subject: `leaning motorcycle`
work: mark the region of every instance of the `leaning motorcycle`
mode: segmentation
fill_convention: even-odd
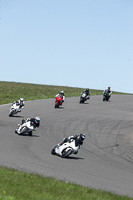
[[[25,122],[24,123],[20,125],[21,124],[18,124],[18,128],[15,130],[15,134],[16,133],[19,135],[23,135],[21,134],[28,133],[30,137],[31,135],[32,137],[32,131],[35,131],[36,130],[33,125],[32,123],[34,122],[28,121],[27,121]]]
[[[55,100],[55,108],[59,108],[60,105],[62,105],[62,97],[58,96],[57,96]]]
[[[15,103],[13,103],[9,111],[9,117],[13,116],[19,112],[19,105],[18,105]]]
[[[53,149],[52,148],[51,154],[61,156],[59,157],[65,158],[72,154],[77,154],[78,151],[80,147],[79,142],[77,140],[73,140],[73,139],[68,142],[62,144],[62,143],[57,144]]]
[[[110,95],[108,91],[106,89],[103,94],[103,101],[108,101],[110,99]]]
[[[83,103],[88,99],[90,98],[86,98],[87,96],[85,92],[84,91],[81,95],[79,103]]]

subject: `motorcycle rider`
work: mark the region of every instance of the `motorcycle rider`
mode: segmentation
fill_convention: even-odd
[[[108,86],[108,88],[104,90],[103,94],[106,90],[109,94],[110,97],[112,93],[112,90],[110,86]]]
[[[11,105],[16,104],[18,107],[19,105],[19,109],[18,112],[21,112],[21,109],[24,108],[25,103],[23,98],[20,98],[20,99],[12,103],[14,104]]]
[[[90,97],[90,95],[89,88],[88,88],[82,92],[81,95],[84,93],[86,93],[86,99],[89,99]]]
[[[62,104],[63,103],[65,99],[65,95],[63,90],[59,92],[55,97],[56,98],[58,96],[62,97],[61,106]]]
[[[83,133],[79,134],[81,135],[70,136],[66,138],[63,139],[62,143],[59,144],[61,145],[67,142],[71,142],[71,140],[76,140],[76,141],[80,147],[80,145],[82,145],[85,138],[85,134]],[[76,155],[78,152],[75,152]]]
[[[38,130],[36,129],[39,128],[40,124],[40,117],[36,116],[35,118],[31,118],[23,119],[21,125],[29,121],[30,121],[30,125],[34,127],[34,131]],[[18,131],[18,130],[17,128],[15,132],[19,134]],[[18,128],[20,125],[21,124],[18,124]]]
[[[23,119],[21,125],[26,122],[30,121],[32,126],[34,126],[34,130],[37,130],[35,129],[39,128],[40,124],[40,117],[36,116],[35,118],[31,118]]]

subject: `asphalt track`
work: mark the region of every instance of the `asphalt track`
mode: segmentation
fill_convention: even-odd
[[[44,176],[51,176],[67,182],[72,182],[89,187],[100,189],[126,195],[133,197],[133,96],[121,95],[112,95],[110,102],[102,102],[102,96],[91,96],[90,100],[83,104],[79,104],[79,97],[70,98],[66,98],[62,108],[56,109],[54,107],[54,99],[50,99],[27,102],[22,112],[13,117],[9,117],[8,114],[11,104],[0,106],[0,165],[26,171],[40,174]],[[72,135],[79,134],[82,132],[86,134],[86,138],[77,155],[73,155],[66,159],[51,155],[51,149],[65,137]],[[32,137],[27,135],[21,136],[17,135],[14,131],[23,118],[32,117],[36,116],[36,115],[41,117],[41,124],[39,129],[35,132],[34,132]]]

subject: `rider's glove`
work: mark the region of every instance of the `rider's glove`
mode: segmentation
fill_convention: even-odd
[[[30,118],[27,118],[26,122],[27,120],[27,122],[30,121]]]
[[[68,138],[64,138],[63,140],[63,144],[64,143],[68,141]]]
[[[37,129],[37,127],[34,127],[33,130],[36,131]]]

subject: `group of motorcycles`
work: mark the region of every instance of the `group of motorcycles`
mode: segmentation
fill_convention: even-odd
[[[79,103],[83,103],[89,99],[90,99],[90,95],[88,98],[88,95],[84,92],[83,92],[80,97],[80,99]],[[109,90],[105,90],[103,94],[103,101],[108,101],[109,100],[111,96],[109,92],[107,91]]]
[[[51,154],[61,156],[59,157],[65,158],[72,154],[74,154],[79,151],[80,146],[81,145],[77,144],[77,141],[73,139],[68,142],[62,143],[64,144],[60,143],[58,144],[52,149]],[[19,135],[21,135],[27,133],[30,135],[28,136],[32,136],[32,131],[35,131],[34,127],[31,122],[30,120],[24,120],[23,118],[22,123],[23,124],[18,124],[18,128],[14,131]],[[11,117],[20,112],[20,109],[18,104],[17,103],[13,103],[9,111],[9,117]],[[55,99],[55,108],[60,108],[58,107],[62,105],[62,98],[61,96],[57,96]],[[90,98],[90,96],[88,97],[85,92],[83,92],[80,97],[80,99],[79,103],[83,103]],[[110,96],[107,90],[105,90],[103,94],[103,101],[108,101],[110,97]]]
[[[33,125],[32,125],[30,121],[26,120],[23,119],[22,122],[22,124],[18,124],[18,126],[16,130],[15,129],[15,133],[19,134],[17,135],[21,135],[27,133],[28,133],[29,136],[32,136],[32,131],[35,131],[36,130]],[[9,110],[9,117],[13,117],[15,115],[19,112],[21,111],[19,107],[19,104],[15,103],[14,102]]]
[[[81,145],[77,144],[76,140],[72,139],[72,140],[61,145],[61,143],[58,144],[52,149],[51,154],[61,156],[59,157],[65,158],[71,155],[72,154],[76,154],[74,153],[79,151],[77,150],[81,147],[79,146]],[[29,136],[32,136],[32,131],[34,131],[35,130],[33,125],[32,125],[30,120],[26,119],[28,120],[23,119],[22,122],[22,124],[18,124],[18,128],[14,131],[19,135],[20,135],[28,133]],[[17,103],[13,103],[10,109],[9,110],[9,117],[13,117],[15,115],[19,112],[20,112],[19,104],[18,106]],[[62,101],[61,103],[61,99],[60,97],[56,97],[55,103],[55,107],[57,108],[61,105]]]

